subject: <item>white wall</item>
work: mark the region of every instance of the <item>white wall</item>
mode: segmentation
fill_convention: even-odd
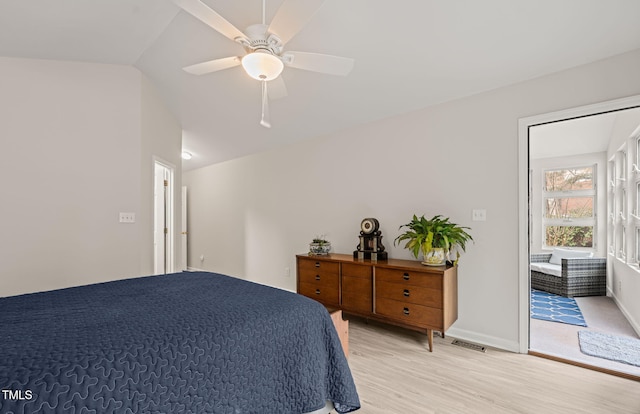
[[[628,264],[616,257],[616,254],[608,254],[608,288],[609,294],[613,296],[619,307],[626,316],[636,331],[640,335],[640,303],[638,299],[640,290],[640,271],[637,266]],[[631,165],[635,163],[635,139],[630,139],[633,132],[637,132],[637,128],[640,127],[640,108],[623,112],[616,118],[608,151],[607,159],[611,159],[623,145],[627,143],[627,176],[631,181],[637,177],[631,170]],[[627,256],[631,261],[635,254],[635,245],[634,232],[627,230],[631,234],[627,234]],[[635,210],[634,201],[634,192],[630,190],[628,197],[628,206],[627,211]],[[608,177],[608,180],[614,180],[614,177]]]
[[[141,129],[142,152],[139,166],[143,183],[152,183],[155,172],[155,161],[158,160],[173,167],[174,177],[173,211],[174,233],[173,241],[174,251],[174,270],[176,270],[181,262],[180,236],[182,164],[181,154],[182,150],[182,129],[180,124],[170,113],[153,85],[146,77],[142,76],[141,90],[142,94],[141,117]],[[142,216],[144,220],[140,222],[142,235],[141,250],[141,274],[152,274],[154,269],[153,256],[153,216],[154,212],[153,197],[153,186],[144,184],[141,189],[140,194],[141,209],[145,212]]]
[[[143,95],[141,72],[131,67],[86,63],[0,58],[0,170],[3,180],[2,201],[0,205],[2,228],[0,232],[0,296],[45,290],[135,276],[148,273],[149,253],[147,224],[149,220],[151,181],[141,168],[141,160],[151,160],[156,145],[150,141],[143,146],[142,131],[148,129],[149,121],[141,115],[153,100]],[[136,212],[136,224],[119,224],[119,212]],[[181,142],[181,136],[173,131],[155,139]]]
[[[295,254],[307,252],[307,244],[316,234],[327,234],[336,252],[350,253],[355,249],[361,218],[378,217],[391,258],[410,258],[408,251],[393,246],[392,240],[398,235],[398,226],[409,221],[412,214],[445,214],[458,224],[470,226],[475,241],[461,258],[459,272],[459,318],[450,331],[452,335],[516,351],[519,347],[518,313],[520,309],[518,283],[518,119],[534,115],[640,93],[640,55],[638,51],[537,79],[362,126],[274,151],[214,165],[185,173],[182,181],[189,187],[189,266],[221,272],[288,289],[295,290]],[[487,222],[471,222],[471,210],[480,208],[487,210]],[[285,268],[290,268],[291,276],[285,277]]]
[[[530,253],[551,253],[551,248],[543,249],[543,228],[542,224],[543,208],[542,192],[544,183],[543,171],[550,169],[581,167],[596,165],[596,181],[597,197],[595,209],[596,217],[596,234],[594,250],[594,257],[607,257],[607,187],[606,183],[607,177],[607,155],[605,151],[600,153],[583,154],[572,156],[555,157],[531,160],[532,180],[531,202],[532,220]],[[531,136],[532,145],[535,145],[535,136],[532,131]]]

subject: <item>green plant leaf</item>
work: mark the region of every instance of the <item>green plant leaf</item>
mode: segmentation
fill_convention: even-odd
[[[419,217],[414,214],[410,222],[399,226],[399,230],[405,229],[406,230],[393,240],[395,245],[406,240],[405,246],[417,259],[421,251],[424,255],[433,248],[443,248],[448,252],[458,245],[464,251],[466,251],[466,243],[473,240],[472,236],[468,233],[469,227],[460,226],[451,222],[449,218],[441,215],[435,215],[430,219],[426,219],[424,215]],[[456,252],[458,259],[460,252]]]

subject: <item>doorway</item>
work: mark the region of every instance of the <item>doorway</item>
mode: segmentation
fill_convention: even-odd
[[[153,229],[154,251],[154,274],[164,274],[173,272],[174,266],[173,231],[173,185],[174,167],[170,164],[155,158],[154,163],[154,210]]]
[[[526,118],[519,120],[519,256],[520,352],[538,354],[530,351],[532,340],[532,323],[530,319],[530,289],[529,260],[531,253],[539,253],[539,249],[544,242],[543,226],[540,221],[540,206],[534,203],[542,203],[538,193],[538,199],[534,200],[532,195],[534,186],[541,184],[533,179],[533,165],[532,151],[535,145],[535,130],[554,125],[560,125],[566,121],[593,119],[600,115],[616,113],[627,109],[640,107],[640,96],[628,98]],[[608,220],[604,219],[597,229],[603,237],[596,242],[599,246],[593,250],[606,257],[609,263],[615,261],[616,257],[611,255],[610,249],[611,241],[611,233],[608,228]],[[597,369],[598,361],[595,366],[574,360],[559,358],[551,358],[579,365]],[[609,204],[599,208],[602,218],[608,218]],[[612,292],[611,279],[608,283],[608,294],[618,301],[619,297],[615,297],[616,291]],[[600,167],[606,175],[607,155],[604,155],[604,166]],[[606,181],[601,189],[602,194],[607,195],[608,191]],[[533,209],[539,210],[535,213],[539,220],[533,223]],[[602,297],[598,299],[608,300],[616,307],[611,297]],[[608,146],[599,151],[611,152]],[[614,373],[607,369],[598,369],[607,372]],[[575,144],[565,146],[575,148]],[[535,330],[539,329],[539,325],[535,324]],[[609,271],[613,265],[608,264]],[[608,272],[610,280],[612,272]]]
[[[188,241],[187,204],[187,187],[183,185],[181,200],[182,201],[181,210],[181,270],[184,271],[188,270]]]

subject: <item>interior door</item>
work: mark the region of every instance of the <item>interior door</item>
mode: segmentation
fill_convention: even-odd
[[[174,232],[173,205],[174,196],[173,187],[173,167],[169,164],[156,160],[154,167],[154,217],[153,222],[154,226],[154,274],[163,274],[173,272],[175,267],[174,260],[175,251],[174,250]]]

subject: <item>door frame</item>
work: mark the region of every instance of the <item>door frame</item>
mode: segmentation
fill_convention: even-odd
[[[187,195],[187,186],[182,186],[181,191],[181,266],[181,270],[185,271],[188,270],[188,255],[187,251],[188,247],[188,225],[187,218],[188,214]]]
[[[518,209],[519,213],[518,236],[518,285],[519,307],[519,353],[528,353],[530,336],[530,276],[529,272],[530,220],[530,188],[529,129],[533,126],[617,111],[640,106],[640,95],[634,96],[583,106],[547,113],[519,119],[518,124]]]
[[[174,242],[175,231],[174,208],[174,186],[175,166],[158,157],[153,156],[153,177],[154,195],[155,193],[156,167],[161,167],[167,172],[167,183],[165,192],[164,207],[164,214],[166,233],[164,240],[165,261],[164,272],[157,273],[156,265],[157,259],[155,245],[153,251],[154,274],[170,273],[174,272],[175,255]],[[153,219],[154,227],[156,220],[156,200],[154,196]]]

